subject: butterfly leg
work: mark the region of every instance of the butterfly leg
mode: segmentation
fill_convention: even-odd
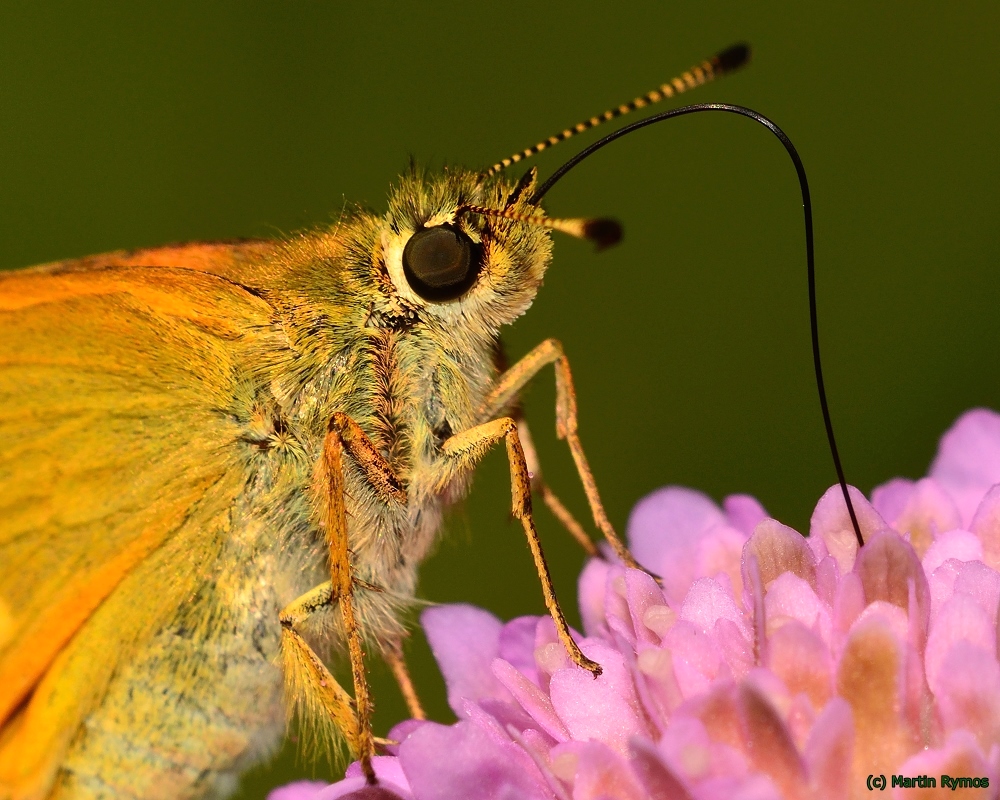
[[[304,719],[317,722],[320,727],[321,744],[333,740],[333,731],[325,736],[322,732],[328,721],[347,739],[352,754],[357,756],[362,752],[364,745],[354,702],[351,697],[339,684],[302,635],[302,627],[316,612],[333,607],[338,604],[337,588],[330,582],[325,582],[299,597],[280,612],[282,661],[286,685],[286,694],[290,716],[296,709]]]
[[[426,719],[426,715],[421,704],[406,665],[401,643],[398,642],[385,650],[384,657],[392,672],[399,686],[411,717],[420,720]]]
[[[406,503],[406,493],[392,469],[357,423],[344,413],[336,412],[330,421],[317,476],[320,487],[325,490],[325,524],[330,561],[332,596],[336,597],[342,614],[354,684],[354,702],[357,713],[354,749],[369,784],[377,783],[372,763],[375,745],[371,722],[373,706],[365,668],[361,634],[353,599],[355,581],[350,559],[346,510],[343,455],[345,450],[365,474],[370,484],[387,502]]]
[[[618,536],[608,518],[578,435],[576,396],[569,363],[558,340],[548,338],[501,375],[479,411],[479,419],[488,419],[510,405],[525,386],[547,365],[554,364],[556,383],[556,428],[558,437],[567,441],[585,492],[596,525],[622,562],[631,567],[639,566]]]
[[[589,557],[599,557],[600,553],[589,535],[550,487],[543,477],[539,458],[521,405],[515,398],[509,407],[504,408],[503,412],[513,417],[517,423],[519,436],[528,468],[533,495],[540,496],[550,511],[572,537],[583,549]],[[494,361],[498,373],[503,374],[510,368],[502,342],[498,341]],[[501,409],[495,409],[495,413],[501,413]]]
[[[546,606],[555,624],[558,636],[574,662],[596,676],[601,674],[601,667],[585,656],[571,636],[569,626],[559,605],[532,516],[530,479],[524,451],[519,438],[517,424],[512,417],[500,417],[449,437],[441,446],[444,454],[452,459],[457,468],[469,468],[493,446],[502,440],[506,443],[511,476],[512,496],[512,513],[522,524],[541,584]]]
[[[590,557],[597,557],[601,554],[585,530],[552,490],[542,476],[540,463],[526,419],[519,412],[514,415],[517,423],[518,432],[529,472],[531,488],[534,493],[540,496],[551,512]]]

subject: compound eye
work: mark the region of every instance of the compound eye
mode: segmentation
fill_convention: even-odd
[[[442,302],[456,299],[465,293],[475,281],[480,268],[479,247],[467,236],[459,230],[447,225],[421,229],[411,236],[404,249],[402,259],[404,274],[411,288],[421,297],[427,300]]]

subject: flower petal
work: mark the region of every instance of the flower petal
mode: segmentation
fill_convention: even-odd
[[[498,644],[498,655],[531,680],[537,683],[537,672],[534,657],[537,617],[531,616],[523,616],[510,621],[503,626],[500,632]]]
[[[913,547],[893,531],[880,531],[871,536],[858,556],[854,570],[861,580],[867,602],[871,604],[880,601],[889,602],[909,612],[912,623],[911,627],[915,638],[912,643],[922,651],[929,623],[931,607],[930,591],[923,568]]]
[[[636,639],[648,643],[659,644],[661,636],[659,623],[670,611],[663,593],[649,574],[636,569],[627,569],[624,576],[627,603]],[[651,622],[655,627],[650,627]]]
[[[697,562],[697,574],[704,577],[714,577],[720,580],[724,578],[728,580],[733,597],[740,597],[743,591],[742,558],[747,536],[740,531],[727,525],[719,525],[707,531],[698,543]]]
[[[810,527],[810,539],[814,538],[823,542],[828,553],[835,558],[842,574],[851,570],[858,551],[858,542],[840,485],[835,485],[826,491],[817,504],[811,518]],[[888,526],[862,493],[849,485],[848,490],[863,538],[866,543],[879,531],[886,530]]]
[[[803,693],[807,696],[815,709],[822,709],[829,701],[833,692],[833,663],[828,648],[821,638],[797,620],[790,620],[768,636],[767,665],[783,682],[791,694]]]
[[[758,524],[768,517],[767,512],[757,499],[749,495],[741,494],[734,494],[724,498],[722,505],[730,526],[740,531],[746,536],[750,536]]]
[[[777,578],[784,573],[790,572],[806,581],[815,589],[816,585],[815,555],[802,536],[798,532],[771,519],[766,519],[758,525],[744,547],[742,557],[744,569],[748,558],[753,555],[757,560],[760,576],[765,589]]]
[[[573,800],[649,800],[629,765],[629,761],[619,753],[599,741],[576,741],[554,748],[562,759],[571,753],[575,758],[576,768],[573,777]]]
[[[974,598],[964,594],[954,594],[943,606],[933,622],[927,641],[925,653],[925,670],[928,683],[932,691],[938,692],[936,688],[947,679],[940,676],[943,664],[948,653],[957,642],[966,641],[990,653],[996,653],[996,626],[988,612],[981,608]]]
[[[714,502],[702,493],[679,487],[667,487],[645,496],[633,509],[628,520],[628,538],[633,555],[645,567],[662,578],[665,593],[670,600],[680,603],[696,575],[696,556],[698,542],[705,532],[715,526],[727,524],[726,517]]]
[[[631,764],[645,791],[647,797],[653,800],[692,800],[692,796],[681,779],[666,763],[655,746],[643,739],[634,739],[631,744]]]
[[[529,680],[510,663],[502,659],[495,659],[492,666],[495,675],[514,697],[524,711],[538,724],[539,728],[558,742],[570,740],[570,734],[554,709],[550,697]]]
[[[336,784],[313,796],[313,800],[414,800],[411,793],[392,783],[380,781],[378,785],[368,785],[363,777],[350,777]]]
[[[735,624],[745,639],[752,640],[751,631],[747,620],[730,593],[716,578],[701,578],[694,582],[684,601],[678,618],[690,622],[704,633],[712,633],[719,619],[725,619]]]
[[[661,728],[666,726],[672,712],[681,702],[683,697],[674,672],[670,648],[643,646],[637,655],[636,666],[643,684],[644,693],[643,698],[645,702],[653,707],[656,712],[654,722],[658,723]]]
[[[956,643],[950,648],[941,663],[935,682],[931,687],[937,702],[937,708],[946,731],[966,730],[974,735],[985,752],[995,743],[1000,742],[1000,667],[994,654],[964,639]]]
[[[316,796],[312,800],[414,800],[409,784],[396,757],[376,756],[371,764],[380,783],[374,787],[368,784],[357,761],[348,767],[344,780],[327,788]]]
[[[919,555],[923,555],[938,534],[962,526],[962,518],[954,501],[946,490],[932,478],[926,478],[908,485],[908,492],[899,491],[902,481],[892,481],[886,497],[881,487],[873,492],[873,505],[891,527],[906,537]],[[890,513],[883,513],[880,506],[887,509]]]
[[[664,639],[664,647],[669,650],[676,684],[683,698],[690,698],[705,692],[713,681],[722,676],[728,676],[728,670],[712,636],[705,633],[690,621],[682,620],[674,625]]]
[[[980,500],[989,488],[1000,482],[1000,414],[986,409],[977,409],[964,413],[942,438],[929,473],[954,499],[962,517],[963,525],[968,525],[979,504]]]
[[[603,673],[596,678],[586,671],[577,667],[560,670],[552,676],[549,689],[553,707],[573,738],[582,741],[593,739],[602,742],[621,754],[628,753],[628,741],[635,735],[649,735],[640,713],[638,700],[632,680],[621,654],[605,643],[586,639],[581,646],[585,654],[603,667]]]
[[[969,528],[982,542],[985,564],[996,570],[1000,570],[1000,486],[995,486],[987,492],[978,506],[972,518]]]
[[[673,723],[664,733],[657,745],[658,750],[671,770],[692,784],[706,780],[714,774],[746,774],[746,763],[740,754],[728,747],[721,747],[714,743],[702,721],[694,716],[678,714]],[[698,713],[700,703],[694,703],[689,710]]]
[[[853,784],[851,772],[844,767],[854,761],[854,733],[853,718],[850,706],[843,698],[833,697],[818,717],[804,749],[804,756],[808,766],[810,795],[818,800],[838,800],[851,795],[850,788]]]
[[[589,637],[599,636],[607,632],[605,605],[608,575],[612,567],[607,561],[599,558],[592,558],[586,564],[578,580],[578,601],[585,634]]]
[[[268,795],[267,800],[313,800],[320,792],[328,787],[327,782],[309,781],[298,781],[272,790]]]
[[[817,632],[825,642],[830,642],[831,623],[829,610],[812,589],[809,583],[791,572],[787,572],[775,579],[766,595],[764,604],[767,624],[765,630],[769,632],[775,631],[791,619],[796,620],[808,629]]]
[[[739,689],[739,701],[745,742],[747,746],[747,756],[758,770],[766,775],[779,787],[785,798],[806,797],[806,776],[805,765],[794,744],[787,728],[774,708],[763,694],[750,682],[744,682]]]
[[[430,723],[419,728],[400,747],[400,763],[415,796],[421,800],[516,800],[551,800],[552,796],[537,766],[524,750],[512,742],[501,744],[471,721],[460,721],[451,727]]]
[[[960,564],[957,570],[954,583],[954,591],[972,597],[988,615],[992,622],[997,623],[998,606],[1000,606],[1000,573],[991,569],[981,562],[974,561]]]
[[[914,493],[915,482],[911,480],[902,478],[894,478],[883,484],[876,487],[872,490],[871,501],[872,505],[879,514],[891,526],[902,514]]]
[[[890,624],[876,614],[859,619],[851,632],[838,666],[836,692],[850,704],[855,726],[853,781],[862,781],[869,774],[894,774],[896,765],[918,746],[919,740],[908,730],[901,712],[902,699],[905,692],[905,648]]]
[[[791,798],[805,797],[805,768],[787,728],[767,698],[750,681],[739,684],[718,685],[710,692],[685,707],[689,712],[697,715],[711,739],[738,751],[755,770],[770,779],[780,790],[780,796]]]
[[[428,608],[421,616],[422,626],[447,684],[449,705],[459,717],[463,716],[466,700],[476,701],[487,698],[510,700],[510,696],[491,672],[491,663],[499,654],[499,645],[502,625],[496,617],[483,610],[469,605],[456,604]]]
[[[959,529],[955,529],[939,535],[923,555],[922,560],[923,569],[926,575],[931,575],[941,564],[950,559],[964,562],[971,561],[983,561],[983,548],[980,539],[970,532]]]

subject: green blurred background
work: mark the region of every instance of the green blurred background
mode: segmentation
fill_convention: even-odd
[[[483,166],[604,108],[631,99],[735,40],[753,43],[752,67],[689,97],[747,104],[770,116],[792,136],[807,166],[815,202],[821,325],[830,400],[848,479],[866,491],[893,475],[922,476],[940,435],[960,412],[975,405],[1000,406],[997,249],[999,81],[993,53],[1000,15],[996,0],[943,4],[869,3],[529,3],[496,4],[280,2],[134,4],[4,3],[0,26],[0,268],[172,241],[278,234],[330,221],[349,199],[382,209],[387,188],[412,154],[420,163]],[[563,340],[577,378],[583,439],[612,519],[623,530],[630,506],[645,493],[668,482],[697,487],[718,499],[731,492],[752,492],[778,518],[805,531],[813,504],[834,479],[817,403],[810,356],[800,204],[793,170],[779,144],[757,124],[724,115],[700,115],[648,129],[600,153],[548,195],[548,210],[561,216],[611,214],[625,222],[625,243],[597,256],[582,242],[558,239],[554,264],[535,306],[505,337],[513,358],[549,335]],[[430,601],[476,603],[503,617],[544,613],[540,592],[519,528],[508,520],[509,492],[504,455],[498,452],[484,463],[470,499],[448,519],[447,538],[422,572],[421,594]],[[582,519],[587,511],[569,456],[554,434],[552,378],[549,372],[528,392],[526,406],[549,481]],[[559,590],[570,609],[582,556],[544,509],[538,521]],[[248,775],[242,798],[261,798],[276,782],[328,770],[303,764],[288,746],[273,766]],[[416,680],[434,719],[450,719],[433,661],[418,633],[410,649]],[[374,665],[378,733],[405,715],[397,691],[382,666]],[[536,161],[544,177],[594,135],[548,152]]]

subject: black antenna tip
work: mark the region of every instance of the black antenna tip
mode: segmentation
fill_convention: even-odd
[[[620,243],[623,236],[623,229],[620,223],[616,220],[608,218],[594,218],[586,221],[584,225],[584,234],[587,239],[595,243],[597,252]]]
[[[745,43],[738,43],[727,48],[717,54],[714,60],[717,66],[717,70],[722,73],[727,73],[738,69],[746,65],[751,60],[751,49],[749,44]]]

